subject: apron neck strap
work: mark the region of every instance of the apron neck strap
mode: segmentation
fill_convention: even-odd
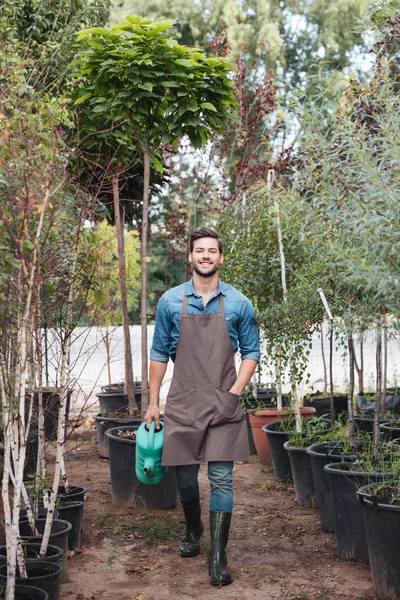
[[[181,314],[186,315],[188,311],[188,304],[187,285],[184,290],[184,294],[183,299]],[[219,301],[219,308],[218,313],[220,314],[224,314],[224,307],[223,296],[220,292]]]

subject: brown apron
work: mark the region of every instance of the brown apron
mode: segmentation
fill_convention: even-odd
[[[225,319],[223,298],[221,293],[219,301],[219,312],[208,314],[193,314],[187,312],[188,297],[185,291],[182,308],[179,338],[172,381],[166,404],[164,416],[164,442],[162,464],[166,466],[174,466],[188,464],[197,464],[210,461],[249,461],[247,427],[244,413],[238,396],[228,391],[235,382],[237,377],[234,360],[234,354]]]

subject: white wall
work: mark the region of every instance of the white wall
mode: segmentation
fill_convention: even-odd
[[[77,328],[73,333],[71,349],[71,375],[74,381],[72,413],[78,412],[83,407],[84,412],[96,414],[98,407],[95,393],[101,391],[100,386],[108,383],[104,339],[105,329],[94,328]],[[311,390],[323,389],[323,366],[320,335],[314,334],[307,372],[311,375],[309,383],[302,383],[301,394]],[[123,327],[117,327],[111,330],[111,376],[113,382],[124,381]],[[348,383],[348,358],[345,348],[341,347],[334,349],[334,369],[335,390],[346,391]],[[364,344],[364,381],[366,389],[373,389],[375,380],[375,343],[373,334],[370,334]],[[400,347],[398,339],[390,339],[388,345],[388,385],[392,387],[400,382]],[[132,348],[134,379],[141,379],[141,341],[140,326],[130,326]],[[48,351],[50,384],[56,384],[57,370],[59,362],[59,344],[50,330]],[[161,393],[161,402],[165,400],[172,377],[173,366],[170,361]],[[274,381],[267,366],[263,364],[262,382]],[[148,326],[148,345],[150,349],[155,326]],[[326,360],[328,363],[329,343],[325,338],[324,343]],[[356,350],[359,355],[359,347],[356,341]]]

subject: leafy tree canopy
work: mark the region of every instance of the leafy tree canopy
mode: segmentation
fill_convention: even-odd
[[[194,0],[161,0],[157,1],[125,0],[121,2],[115,2],[111,17],[119,19],[128,14],[137,14],[154,19],[166,18],[174,20],[182,43],[201,47],[206,52],[211,53],[210,41],[225,29],[230,60],[244,53],[252,64],[260,54],[267,69],[274,69],[287,88],[292,90],[300,86],[309,92],[316,89],[323,80],[327,81],[334,71],[343,72],[351,63],[355,54],[365,51],[365,42],[360,17],[360,9],[357,0],[335,0],[327,2],[323,0]],[[340,85],[340,77],[334,76],[335,88]]]
[[[37,87],[55,85],[58,89],[67,82],[71,74],[71,65],[76,52],[75,43],[75,33],[83,28],[98,26],[106,23],[109,15],[110,0],[38,0],[3,0],[0,4],[0,43],[9,44],[13,51],[26,59],[30,59],[29,68],[31,72],[31,83]]]
[[[209,58],[197,49],[180,45],[167,31],[173,25],[172,21],[154,23],[139,17],[127,17],[126,21],[110,29],[98,28],[82,31],[77,39],[84,42],[77,64],[80,68],[81,82],[81,94],[75,104],[79,104],[87,101],[93,114],[105,116],[105,121],[114,121],[116,126],[127,119],[141,149],[150,148],[152,152],[186,134],[197,148],[204,143],[217,131],[221,131],[227,116],[227,109],[234,104],[231,83],[227,76],[231,66],[222,58]]]

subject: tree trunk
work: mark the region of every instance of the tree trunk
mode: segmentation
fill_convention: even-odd
[[[363,345],[363,340],[364,339],[360,338],[360,365],[358,365],[355,349],[354,340],[353,343],[353,353],[355,369],[356,369],[358,378],[358,393],[361,394],[363,393],[363,372],[364,368]]]
[[[330,348],[329,361],[330,386],[330,412],[331,424],[334,428],[335,422],[334,394],[333,371],[333,327],[331,323],[330,339],[330,343],[329,348]]]
[[[128,396],[130,414],[133,414],[137,409],[134,391],[134,384],[132,358],[129,324],[127,299],[126,270],[123,229],[120,212],[119,193],[119,181],[118,176],[114,176],[112,180],[116,233],[117,233],[118,251],[121,297],[122,319],[124,338],[125,370],[125,392]]]
[[[383,414],[386,410],[387,392],[387,379],[388,357],[388,343],[387,322],[385,317],[385,321],[383,331],[383,345],[384,343],[383,350],[384,355],[383,366],[382,389],[382,404],[381,402],[382,409]]]
[[[377,327],[376,362],[376,394],[373,429],[373,438],[374,456],[377,457],[379,449],[378,447],[380,434],[379,427],[379,421],[381,410],[381,401],[382,393],[381,395],[382,385],[382,330],[380,324]]]
[[[325,356],[324,345],[324,331],[322,321],[320,326],[321,344],[321,352],[323,364],[324,380],[324,388],[323,393],[326,394],[327,392],[328,383],[327,378],[327,369]]]
[[[281,411],[283,407],[282,388],[282,372],[281,349],[281,343],[278,346],[276,362],[275,363],[275,367],[277,387],[277,409]]]
[[[355,449],[355,426],[353,410],[354,381],[354,362],[353,339],[351,332],[348,336],[349,367],[349,378],[348,401],[348,411],[349,433],[349,442],[352,449]]]
[[[111,386],[112,381],[111,380],[111,364],[110,349],[109,330],[108,326],[107,324],[104,340],[106,351],[107,372],[108,380],[109,385]]]
[[[143,204],[142,227],[141,249],[142,271],[141,302],[141,352],[142,374],[142,389],[141,404],[142,416],[145,415],[148,405],[149,399],[148,376],[147,330],[147,260],[148,262],[147,251],[148,223],[149,201],[150,165],[150,150],[147,145],[144,149],[144,183]]]

